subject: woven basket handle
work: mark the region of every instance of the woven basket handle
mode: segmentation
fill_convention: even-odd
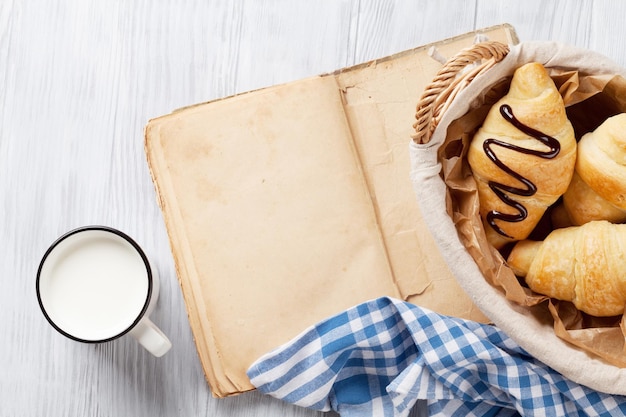
[[[415,133],[411,138],[418,144],[428,143],[441,117],[459,92],[463,90],[476,76],[484,72],[503,59],[509,53],[509,47],[499,42],[489,41],[476,44],[461,51],[448,61],[444,65],[438,72],[433,80],[425,89],[417,105],[414,125]],[[482,62],[474,68],[462,74],[461,73],[467,66],[480,61]]]

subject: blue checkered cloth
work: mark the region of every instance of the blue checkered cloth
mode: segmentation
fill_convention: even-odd
[[[334,410],[344,417],[359,416],[407,416],[418,400],[427,400],[429,414],[433,416],[512,416],[525,415],[560,416],[613,416],[626,414],[626,398],[597,392],[573,382],[532,357],[496,327],[441,315],[406,302],[385,297],[361,304],[311,327],[290,342],[258,359],[247,371],[251,382],[261,392],[300,406],[323,411]]]

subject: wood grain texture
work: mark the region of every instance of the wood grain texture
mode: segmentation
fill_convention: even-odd
[[[205,382],[193,342],[164,227],[143,153],[143,128],[148,120],[180,107],[327,72],[479,28],[510,22],[516,29],[521,40],[556,40],[594,49],[626,66],[626,30],[621,22],[626,14],[626,3],[596,0],[556,1],[445,0],[433,1],[298,0],[126,1],[31,1],[5,0],[0,3],[0,236],[2,243],[0,259],[0,416],[294,416],[313,416],[322,414],[292,406],[253,392],[221,400],[213,399]],[[138,240],[161,272],[161,297],[152,318],[173,341],[173,349],[163,358],[155,359],[128,338],[99,346],[76,344],[55,333],[42,317],[35,298],[34,279],[38,263],[47,245],[66,230],[86,224],[104,224],[120,228]]]
[[[474,21],[475,2],[455,1],[440,2],[424,0],[417,1],[384,1],[376,2],[364,1],[360,2],[353,63],[357,64],[413,48],[417,46],[434,42],[474,30]]]

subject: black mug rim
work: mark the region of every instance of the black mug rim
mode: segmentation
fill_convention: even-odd
[[[153,287],[153,277],[151,265],[146,255],[141,247],[137,244],[135,240],[120,230],[107,226],[96,225],[77,227],[65,233],[56,239],[46,250],[39,264],[36,277],[36,293],[39,306],[45,318],[56,331],[69,338],[78,342],[94,344],[108,342],[119,338],[131,331],[141,320],[145,316],[152,297]],[[146,293],[146,299],[140,312],[131,325],[121,332],[108,338],[92,340],[80,338],[65,331],[56,324],[49,315],[44,307],[40,291],[40,280],[43,267],[48,257],[59,244],[72,236],[87,231],[101,231],[114,234],[122,238],[130,244],[137,252],[140,256],[144,264],[147,273],[148,283],[148,289]]]

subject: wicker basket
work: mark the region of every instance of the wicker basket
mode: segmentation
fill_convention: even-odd
[[[428,143],[442,115],[462,90],[477,76],[486,72],[505,57],[509,51],[508,46],[498,42],[482,42],[460,52],[444,64],[430,84],[425,89],[418,103],[416,111],[416,121],[413,126],[416,132],[411,138],[418,144]],[[471,65],[481,62],[472,68]],[[472,70],[466,71],[469,67]]]
[[[446,177],[449,173],[441,158],[446,152],[448,130],[453,122],[477,107],[477,103],[495,102],[497,98],[489,97],[492,87],[512,75],[513,70],[525,63],[535,61],[554,71],[572,71],[606,80],[606,88],[614,92],[616,82],[626,93],[626,71],[600,54],[555,43],[542,42],[526,43],[510,47],[497,42],[483,42],[460,52],[444,64],[422,95],[418,103],[411,146],[412,179],[420,208],[445,260],[461,286],[485,315],[532,355],[574,381],[603,392],[626,395],[626,355],[622,366],[595,354],[596,352],[563,337],[567,331],[555,315],[552,307],[542,302],[546,297],[533,294],[527,289],[517,293],[505,287],[494,285],[493,276],[503,274],[513,275],[502,257],[494,248],[475,243],[481,240],[482,224],[462,225],[471,221],[458,213]],[[616,108],[626,112],[626,100],[616,98]],[[581,91],[579,100],[583,101],[586,97]],[[464,152],[460,151],[457,156],[464,157]]]

